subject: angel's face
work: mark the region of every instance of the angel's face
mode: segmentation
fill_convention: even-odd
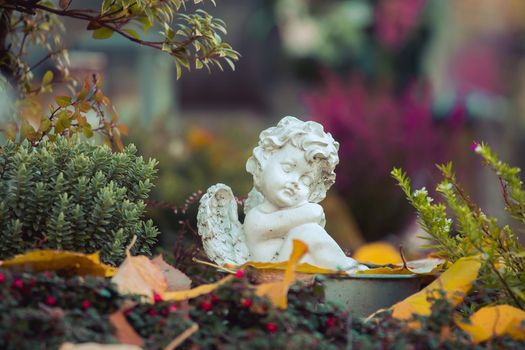
[[[263,162],[259,183],[260,190],[267,201],[279,208],[294,207],[307,203],[311,192],[312,185],[319,172],[318,168],[315,163],[309,162],[305,159],[304,151],[297,148],[290,144],[288,144],[270,154]]]

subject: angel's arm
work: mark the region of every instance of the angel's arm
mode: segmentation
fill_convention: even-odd
[[[270,213],[264,213],[256,208],[253,209],[247,214],[244,225],[246,235],[253,235],[262,240],[284,237],[290,230],[298,226],[308,223],[320,223],[324,217],[323,209],[320,205],[312,203],[308,203],[299,207],[283,209]]]

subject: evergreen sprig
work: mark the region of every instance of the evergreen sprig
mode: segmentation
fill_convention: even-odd
[[[114,153],[107,147],[60,138],[56,143],[44,142],[35,147],[26,142],[19,144],[9,142],[0,148],[0,258],[4,259],[31,249],[46,248],[70,250],[88,253],[100,250],[102,259],[106,262],[116,264],[124,258],[124,248],[135,234],[139,238],[132,249],[134,253],[149,254],[159,232],[150,220],[142,220],[145,208],[144,202],[151,190],[157,162],[153,160],[147,161],[136,155],[136,149],[132,144],[119,153]]]
[[[520,244],[509,225],[499,226],[496,218],[486,215],[460,185],[452,168],[452,163],[437,166],[444,178],[435,190],[444,197],[445,203],[434,203],[425,188],[412,192],[409,177],[400,169],[393,169],[391,174],[398,182],[411,204],[415,207],[421,225],[435,243],[429,247],[436,248],[440,255],[453,262],[462,257],[479,254],[483,257],[484,264],[481,270],[480,279],[485,287],[502,293],[500,301],[513,304],[523,309],[525,308],[525,249]],[[525,195],[519,175],[520,169],[510,166],[502,161],[485,144],[475,144],[475,152],[481,155],[488,166],[495,171],[499,178],[507,211],[513,216],[525,224]],[[447,206],[454,215],[455,219],[454,230],[451,230],[453,221],[446,216]]]

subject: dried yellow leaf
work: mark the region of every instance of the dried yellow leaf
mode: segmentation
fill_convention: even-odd
[[[427,299],[429,296],[440,297],[442,291],[447,300],[455,306],[459,304],[470,289],[472,284],[476,280],[481,264],[480,256],[463,257],[458,260],[436,280],[419,292],[412,295],[392,307],[394,317],[400,319],[407,319],[411,318],[413,314],[424,315],[429,315],[431,312],[431,303]]]
[[[293,249],[289,259],[287,262],[287,267],[282,281],[266,283],[259,285],[256,290],[256,294],[260,296],[264,296],[270,299],[274,305],[282,309],[286,309],[287,305],[287,295],[289,287],[295,280],[295,272],[299,261],[308,250],[308,246],[300,240],[293,240]]]
[[[357,274],[433,274],[437,272],[445,262],[445,260],[436,258],[431,258],[427,259],[423,259],[411,261],[407,262],[406,265],[400,264],[395,265],[395,267],[381,267],[357,272]]]
[[[286,270],[288,266],[288,261],[279,262],[275,263],[269,262],[250,262],[245,263],[239,267],[233,267],[236,268],[241,268],[252,267],[261,270]],[[319,267],[306,263],[301,263],[297,265],[295,272],[315,274],[335,274],[342,273],[341,271],[333,270]]]
[[[163,300],[180,301],[191,299],[202,295],[209,294],[221,285],[229,281],[234,277],[230,275],[222,279],[215,283],[202,285],[192,289],[162,293]]]
[[[109,277],[115,274],[116,269],[100,262],[99,253],[87,254],[67,251],[49,250],[37,250],[18,255],[11,259],[0,262],[0,266],[8,268],[23,269],[33,271],[55,271],[59,270],[78,275],[92,275]]]
[[[522,322],[525,322],[525,311],[508,305],[499,305],[497,306],[490,306],[481,308],[470,317],[470,323],[459,321],[456,322],[459,327],[471,336],[474,343],[482,342],[496,336],[509,335],[516,340],[525,340],[525,327]]]

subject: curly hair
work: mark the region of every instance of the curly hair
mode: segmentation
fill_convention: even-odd
[[[308,201],[317,203],[324,199],[328,190],[335,183],[335,167],[339,161],[338,153],[339,143],[334,140],[330,133],[324,132],[323,126],[317,122],[309,121],[305,122],[291,116],[287,116],[280,121],[277,126],[269,128],[261,132],[258,146],[254,148],[253,154],[248,160],[246,164],[246,170],[254,176],[254,181],[258,177],[262,169],[262,162],[269,157],[272,153],[290,143],[295,147],[305,152],[305,158],[308,163],[314,162],[319,164],[321,168],[321,176],[312,185],[312,189]]]

